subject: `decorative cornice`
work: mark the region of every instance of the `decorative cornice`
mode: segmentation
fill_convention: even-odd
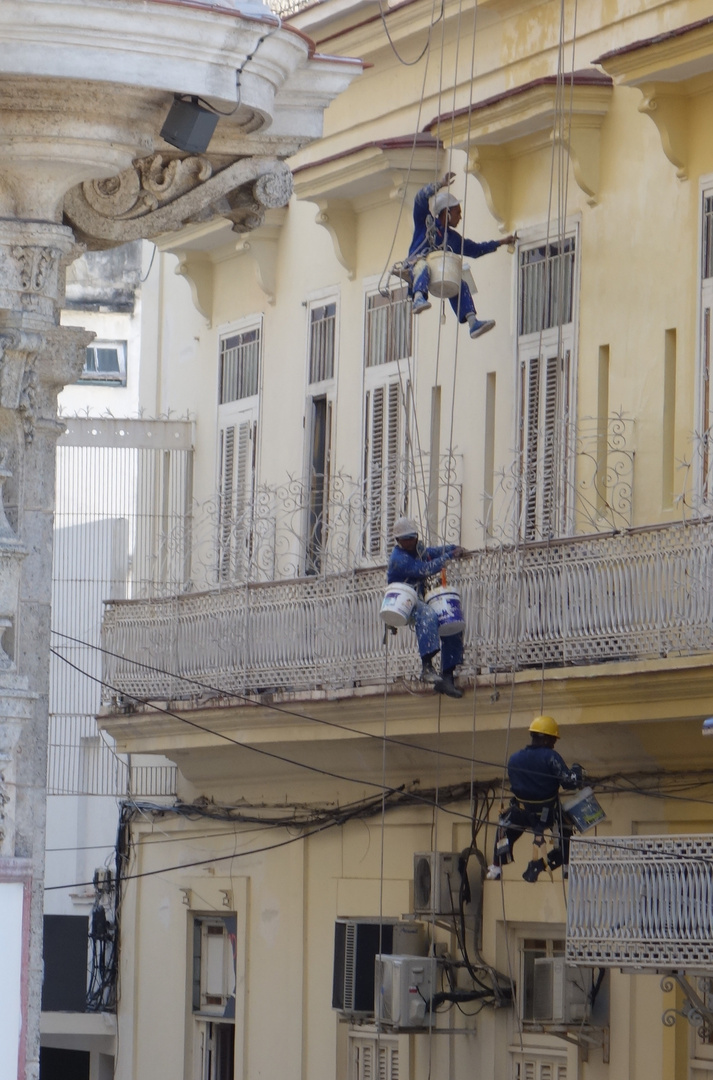
[[[441,134],[447,147],[465,150],[468,154],[468,168],[481,183],[489,208],[503,232],[511,231],[511,196],[513,160],[525,154],[557,142],[568,152],[575,179],[590,205],[598,201],[600,130],[610,106],[613,89],[611,79],[592,69],[566,76],[562,85],[555,76],[548,76],[508,90],[433,120],[426,129]]]
[[[690,99],[713,88],[713,15],[705,19],[647,39],[643,39],[604,54],[595,61],[620,85],[638,88],[643,96],[638,110],[650,117],[658,130],[665,156],[675,167],[677,177],[682,180],[688,179]]]
[[[366,143],[313,162],[297,165],[294,171],[294,187],[297,198],[317,203],[318,210],[315,221],[326,228],[332,240],[336,257],[353,280],[356,272],[356,250],[357,214],[377,204],[398,199],[410,200],[419,188],[437,177],[442,167],[442,147],[432,136],[423,134]]]

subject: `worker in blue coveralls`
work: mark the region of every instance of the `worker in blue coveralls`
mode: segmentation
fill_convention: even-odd
[[[456,546],[427,547],[419,541],[419,529],[415,520],[401,516],[395,523],[393,530],[395,545],[390,558],[387,573],[387,583],[405,583],[415,589],[419,596],[408,623],[415,629],[422,661],[421,680],[433,684],[436,692],[460,699],[463,693],[454,684],[454,671],[463,661],[463,632],[439,638],[438,616],[424,600],[425,584],[430,577],[440,572],[449,560],[461,558],[465,553],[463,548]],[[433,668],[433,659],[441,649],[441,665],[440,676]]]
[[[558,843],[547,855],[547,862],[542,858],[532,859],[522,876],[527,882],[535,882],[542,871],[568,865],[569,845],[573,830],[561,808],[558,795],[560,787],[574,791],[582,786],[584,773],[581,766],[575,763],[570,769],[554,748],[559,735],[559,727],[553,717],[537,716],[530,725],[531,744],[512,754],[508,762],[508,773],[513,796],[510,805],[500,819],[496,838],[494,858],[487,874],[488,879],[499,879],[501,866],[512,861],[512,847],[525,830],[533,833],[535,847],[544,846],[544,830],[549,829],[557,833]]]
[[[406,263],[411,271],[412,312],[416,315],[430,308],[429,293],[430,273],[426,257],[431,251],[446,250],[470,258],[478,258],[494,251],[500,247],[515,244],[516,236],[512,235],[503,239],[479,243],[462,237],[456,230],[461,218],[460,201],[446,189],[456,175],[448,172],[441,180],[423,187],[416,195],[413,210],[414,232]],[[465,281],[461,280],[460,293],[450,298],[450,303],[460,323],[468,322],[470,337],[475,339],[494,328],[495,320],[478,320],[470,288]]]

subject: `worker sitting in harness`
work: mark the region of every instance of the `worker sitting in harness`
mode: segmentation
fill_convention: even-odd
[[[558,844],[547,854],[547,862],[542,858],[532,859],[522,877],[529,882],[535,882],[542,871],[568,865],[570,840],[573,831],[562,810],[558,799],[559,787],[572,791],[582,786],[584,773],[581,766],[575,763],[570,769],[554,748],[559,735],[558,725],[551,716],[537,716],[529,727],[531,738],[530,745],[512,754],[508,762],[508,773],[513,796],[510,805],[500,819],[496,840],[494,858],[487,875],[489,879],[499,879],[500,867],[512,861],[512,848],[523,831],[533,832],[535,847],[544,846],[544,833],[547,828],[557,834]]]
[[[438,616],[423,599],[426,581],[441,570],[449,560],[461,558],[465,553],[463,548],[456,546],[427,547],[419,541],[419,529],[415,520],[401,516],[394,524],[393,536],[396,543],[388,563],[387,578],[389,585],[396,582],[409,584],[419,595],[408,622],[415,630],[422,662],[421,680],[433,684],[435,691],[456,698],[462,698],[462,692],[455,686],[453,676],[455,668],[463,661],[463,632],[439,638]],[[440,676],[435,670],[431,661],[441,649],[441,669]]]
[[[517,238],[511,235],[503,239],[479,243],[462,237],[455,229],[462,218],[459,200],[446,189],[455,177],[455,173],[448,173],[441,180],[423,187],[416,195],[413,210],[414,232],[406,263],[411,272],[412,309],[414,316],[432,307],[428,298],[430,282],[430,272],[426,257],[432,251],[443,250],[471,258],[478,258],[494,251],[504,245],[512,245]],[[460,293],[450,298],[450,303],[460,323],[468,322],[470,337],[474,339],[494,328],[495,320],[478,320],[471,292],[466,281],[461,279]]]

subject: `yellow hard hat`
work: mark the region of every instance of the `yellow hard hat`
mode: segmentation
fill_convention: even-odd
[[[559,727],[556,721],[550,716],[541,715],[534,718],[529,727],[530,733],[538,733],[556,738],[560,737]]]

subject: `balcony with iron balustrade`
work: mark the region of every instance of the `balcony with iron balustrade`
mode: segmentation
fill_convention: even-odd
[[[408,740],[410,748],[389,748],[397,774],[419,775],[418,747],[440,739],[440,747],[460,753],[476,727],[479,741],[477,774],[491,777],[503,759],[507,730],[522,731],[543,707],[566,725],[566,757],[584,761],[591,771],[687,767],[700,756],[700,720],[709,713],[713,687],[713,521],[699,521],[480,550],[453,565],[448,579],[460,589],[467,627],[462,685],[476,689],[459,701],[439,698],[417,681],[419,662],[413,634],[405,628],[385,642],[379,614],[385,576],[383,567],[293,579],[228,586],[206,592],[106,603],[103,631],[105,703],[100,723],[125,751],[165,753],[196,779],[211,774],[194,751],[205,750],[219,772],[236,753],[224,739],[309,750],[310,761],[330,761],[329,750],[361,748],[355,765],[366,777],[381,767],[376,735],[385,721],[394,737]],[[442,762],[443,782],[463,776],[463,762]],[[276,767],[274,762],[257,762],[255,772]],[[201,729],[184,726],[188,715]]]

